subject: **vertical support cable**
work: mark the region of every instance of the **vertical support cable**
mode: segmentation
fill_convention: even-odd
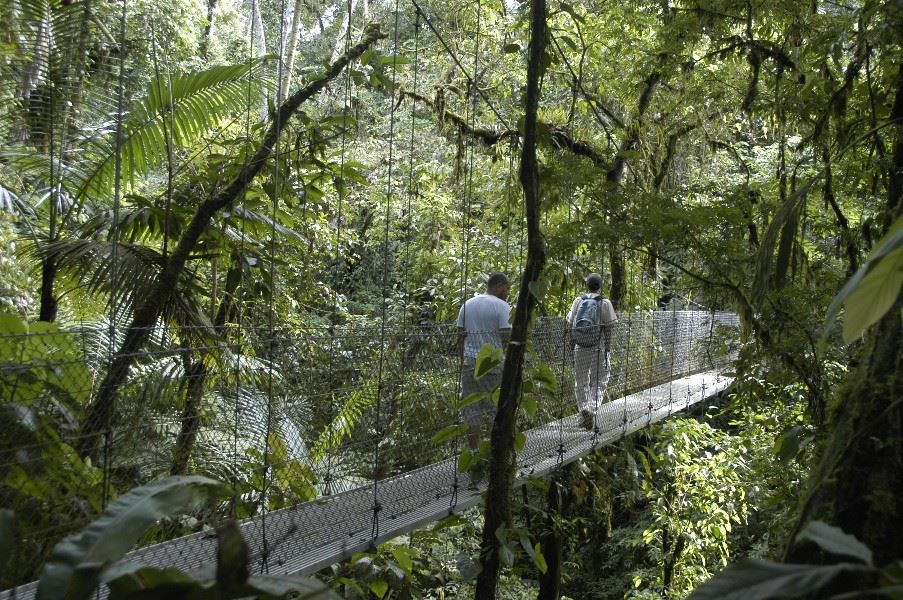
[[[231,495],[229,510],[231,518],[236,518],[239,500],[238,485],[238,446],[241,412],[243,349],[242,341],[243,337],[244,295],[245,291],[244,278],[246,240],[246,219],[242,218],[241,223],[238,259],[241,276],[236,303],[236,327],[233,333],[235,341],[233,363],[234,390],[231,471],[230,475]],[[257,30],[252,22],[249,27],[248,73],[247,78],[243,154],[247,155],[250,144],[251,126],[251,106],[254,77],[253,65],[255,60],[256,38]],[[243,193],[241,197],[242,208],[246,209],[246,197]]]
[[[344,213],[343,201],[346,193],[345,172],[346,150],[348,134],[348,119],[350,107],[350,90],[351,80],[350,67],[344,73],[342,104],[342,131],[340,147],[340,177],[341,184],[337,188],[337,196],[335,222],[334,265],[332,288],[332,307],[329,330],[330,337],[329,344],[329,356],[337,356],[336,347],[336,342],[338,322],[339,294],[338,290],[341,279],[341,263],[342,255],[341,250]],[[332,495],[332,467],[333,457],[329,448],[325,455],[326,469],[323,485],[323,495]],[[346,54],[351,46],[351,33],[353,18],[353,0],[348,0],[347,5],[348,16],[344,44],[344,50]],[[336,394],[333,385],[333,368],[335,361],[329,360],[327,364],[327,378],[330,402],[334,403]],[[306,198],[306,185],[304,194]]]
[[[632,331],[632,327],[634,316],[632,312],[628,313],[627,336],[623,374],[622,387],[623,403],[623,409],[621,425],[621,434],[622,438],[626,436],[626,432],[628,420],[627,402],[627,398],[629,390],[630,381],[631,345]]]
[[[677,326],[676,303],[672,298],[671,325],[671,334],[670,366],[668,396],[668,416],[670,417],[673,412],[673,393],[674,367],[676,352]]]
[[[168,258],[168,252],[169,232],[173,191],[174,170],[172,133],[174,126],[174,115],[175,109],[172,88],[172,81],[171,74],[167,68],[167,98],[168,113],[167,117],[161,120],[163,129],[163,134],[166,157],[167,178],[166,183],[166,193],[164,219],[162,256],[164,261]],[[152,61],[155,75],[155,90],[160,99],[163,100],[162,75],[158,62],[156,29],[154,23],[154,19],[150,19]]]
[[[397,105],[393,97],[396,92],[397,66],[395,60],[398,50],[399,1],[395,0],[392,47],[393,63],[390,118],[389,149],[384,211],[382,291],[380,337],[380,345],[377,388],[375,432],[372,497],[373,495],[371,538],[376,539],[379,535],[379,514],[383,508],[378,499],[380,471],[380,443],[384,434],[382,422],[382,399],[384,388],[384,376],[386,347],[387,305],[389,301],[389,235],[390,231],[394,157],[394,134],[395,114]]]

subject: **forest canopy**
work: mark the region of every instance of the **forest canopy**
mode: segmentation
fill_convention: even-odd
[[[485,522],[505,524],[485,531],[478,510],[382,547],[318,575],[344,597],[436,598],[459,594],[587,598],[786,597],[780,595],[900,594],[903,548],[903,323],[903,1],[665,0],[307,2],[300,0],[11,0],[0,8],[0,277],[0,571],[4,589],[37,579],[57,542],[91,522],[118,497],[184,498],[162,477],[206,477],[228,484],[231,496],[206,479],[191,479],[189,497],[208,499],[208,509],[163,521],[139,539],[144,545],[322,497],[437,461],[456,439],[454,321],[463,300],[483,291],[489,273],[503,272],[512,280],[513,338],[505,360],[495,428],[481,458],[491,460]],[[526,339],[565,315],[591,272],[601,273],[604,294],[621,314],[737,313],[741,329],[731,351],[730,387],[709,402],[596,451],[552,478],[511,493],[512,457],[522,426],[555,415],[557,365]],[[668,350],[657,341],[641,359],[653,363]],[[400,442],[372,442],[388,431]]]

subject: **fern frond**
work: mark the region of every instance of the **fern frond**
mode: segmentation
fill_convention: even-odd
[[[378,393],[377,382],[371,380],[363,384],[351,394],[339,412],[317,438],[311,448],[311,457],[314,464],[322,461],[328,452],[339,447],[344,439],[351,436],[361,417],[374,403]]]

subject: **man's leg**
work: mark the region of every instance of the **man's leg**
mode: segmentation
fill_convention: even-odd
[[[600,376],[604,368],[604,353],[600,352],[600,348],[593,348],[591,360],[589,367],[589,381],[587,402],[593,412],[596,412],[604,401],[604,390],[600,385]]]
[[[598,378],[598,391],[599,403],[601,404],[605,402],[605,395],[610,379],[611,372],[610,365],[603,353],[600,357],[601,361],[599,365]]]
[[[578,348],[575,348],[575,394],[577,406],[580,412],[579,425],[585,429],[590,430],[594,427],[594,419],[592,406],[588,399],[590,395],[590,371],[593,353],[591,348]]]
[[[578,410],[583,410],[588,408],[586,404],[589,380],[589,371],[591,355],[586,348],[577,347],[574,351],[575,373],[575,399]]]

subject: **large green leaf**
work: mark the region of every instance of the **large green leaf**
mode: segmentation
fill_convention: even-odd
[[[481,378],[501,363],[504,358],[504,354],[502,350],[486,342],[480,349],[476,358],[474,374],[475,379]]]
[[[798,540],[807,540],[816,544],[824,550],[832,554],[854,558],[868,565],[872,565],[872,552],[868,547],[853,536],[842,531],[841,529],[820,521],[812,521],[807,524],[797,537]]]
[[[856,338],[866,328],[877,321],[890,308],[896,296],[887,304],[888,299],[894,291],[899,292],[903,267],[903,215],[894,223],[866,261],[834,298],[827,312],[825,324],[822,335],[822,340],[826,339],[830,329],[842,305],[847,307],[847,315],[844,327],[844,340],[849,341]],[[865,291],[853,297],[855,292],[864,286]],[[853,321],[849,325],[846,321]],[[877,271],[882,264],[881,270]]]
[[[249,577],[245,590],[255,593],[260,597],[276,597],[281,598],[286,597],[299,598],[303,600],[337,600],[341,598],[325,584],[315,579],[289,575],[274,576],[258,575]]]
[[[876,322],[888,311],[898,297],[903,278],[903,248],[897,248],[874,265],[847,298],[844,302],[846,310],[843,328],[843,338],[848,343],[859,337],[863,331]]]
[[[77,599],[88,598],[97,586],[99,576],[105,567],[122,557],[154,523],[165,517],[183,514],[202,502],[228,492],[221,484],[211,479],[198,476],[166,478],[132,490],[122,495],[107,508],[100,517],[80,532],[64,539],[56,545],[41,575],[37,594],[38,599],[62,598]]]
[[[840,574],[847,571],[859,571],[867,567],[845,563],[830,565],[784,564],[757,560],[745,560],[723,571],[699,586],[690,596],[690,600],[764,600],[774,598],[796,598],[813,594]]]
[[[173,597],[203,597],[205,592],[213,596],[214,583],[210,581],[205,583],[177,569],[169,568],[164,569],[131,563],[125,563],[108,569],[104,574],[103,580],[109,588],[111,600],[125,599]]]

